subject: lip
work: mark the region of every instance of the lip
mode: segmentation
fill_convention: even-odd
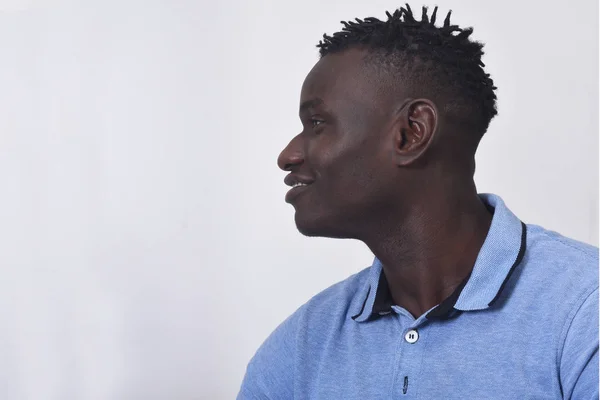
[[[286,193],[285,200],[286,203],[292,203],[299,196],[303,193],[309,188],[310,184],[306,184],[308,185],[294,187],[292,188]]]
[[[313,183],[313,179],[310,178],[306,176],[301,175],[294,173],[289,173],[284,179],[284,183],[289,186],[293,186],[297,183],[301,183],[307,185]]]
[[[306,191],[311,184],[313,184],[314,180],[308,176],[306,176],[293,172],[289,174],[283,179],[285,184],[292,187],[287,193],[284,200],[288,203],[292,203],[297,197]],[[299,183],[304,184],[300,186],[293,186]]]

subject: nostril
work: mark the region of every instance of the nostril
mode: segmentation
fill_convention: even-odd
[[[284,170],[287,171],[291,171],[294,166],[298,164],[290,163],[288,163],[284,165]]]
[[[282,158],[280,163],[281,167],[284,171],[290,171],[295,167],[302,164],[304,160],[302,156],[297,154],[295,154]]]
[[[285,171],[289,171],[296,166],[302,164],[304,161],[304,155],[303,146],[301,142],[300,143],[301,138],[299,133],[297,136],[292,139],[279,155],[277,162],[279,168]]]

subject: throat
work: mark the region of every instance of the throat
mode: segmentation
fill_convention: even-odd
[[[413,229],[380,239],[376,245],[369,246],[377,258],[381,261],[393,303],[405,309],[417,318],[449,297],[470,276],[481,248],[491,225],[492,215],[482,203],[481,213],[459,214],[453,221],[441,219],[442,224],[424,223],[413,224]]]

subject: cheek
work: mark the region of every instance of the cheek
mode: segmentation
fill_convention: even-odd
[[[344,140],[336,141],[330,140],[329,143],[323,143],[320,152],[316,155],[316,162],[317,172],[323,175],[323,179],[334,180],[338,180],[349,174],[353,174],[356,165],[360,163],[363,156],[359,148],[351,142]]]
[[[324,132],[319,136],[315,137],[309,146],[310,163],[315,169],[315,174],[322,184],[320,190],[329,192],[330,195],[353,196],[370,188],[373,184],[379,157],[381,142],[377,137],[377,127],[367,124],[365,120],[357,117],[350,120],[345,124],[339,124],[334,131]]]
[[[374,168],[372,155],[363,147],[357,146],[346,146],[332,149],[324,154],[322,160],[321,181],[322,185],[319,189],[321,190],[323,195],[330,198],[337,203],[346,203],[351,199],[357,199],[363,196],[361,194],[367,193],[373,189],[374,179]]]

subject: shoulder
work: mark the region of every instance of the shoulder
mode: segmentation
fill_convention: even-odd
[[[525,254],[529,262],[539,264],[540,271],[543,275],[549,277],[552,273],[556,277],[568,278],[570,276],[579,280],[589,278],[589,286],[592,290],[598,287],[598,248],[593,246],[564,236],[556,232],[548,230],[537,225],[527,225],[527,246]]]
[[[554,332],[560,332],[565,324],[583,303],[598,287],[598,248],[570,238],[536,225],[527,225],[525,248],[521,262],[510,277],[501,298],[505,299],[500,303],[508,305],[507,310],[528,310],[527,315],[533,316],[546,326],[551,325]],[[519,311],[518,315],[526,315]]]
[[[589,296],[598,289],[598,248],[588,244],[566,237],[558,233],[536,225],[527,225],[527,236],[526,247],[520,271],[517,285],[520,289],[523,301],[545,300],[536,302],[552,315],[559,320],[569,319]]]
[[[309,328],[313,331],[325,331],[332,327],[342,324],[353,315],[358,313],[366,297],[367,293],[371,267],[368,267],[353,275],[328,287],[312,297],[283,322],[272,335],[276,335],[278,331],[289,339],[293,336],[296,338],[300,335],[305,334],[304,330]]]
[[[334,284],[320,292],[311,298],[280,324],[267,340],[280,339],[290,339],[296,335],[306,324],[306,319],[320,319],[330,321],[337,316],[343,318],[347,316],[358,306],[360,307],[366,296],[361,295],[366,288],[368,282],[370,267],[369,267],[341,281]]]
[[[589,244],[564,236],[557,232],[546,229],[538,225],[532,224],[527,224],[528,241],[530,241],[541,246],[550,246],[551,249],[557,247],[562,250],[566,250],[571,253],[575,253],[586,258],[598,260],[598,248]]]
[[[304,314],[322,313],[326,312],[329,316],[338,315],[342,317],[347,316],[358,306],[359,308],[366,296],[367,287],[370,276],[371,266],[333,285],[322,291],[310,299],[303,307]]]
[[[318,319],[330,321],[336,317],[344,318],[361,305],[366,295],[366,286],[368,282],[371,266],[354,274],[347,278],[328,287],[312,297],[277,327],[271,336],[275,335],[289,338],[297,333],[299,329],[306,325],[308,318],[313,320]],[[364,296],[360,295],[364,292]]]
[[[527,284],[524,288],[528,294],[525,298],[535,299],[544,312],[536,314],[543,320],[553,320],[554,324],[546,324],[556,333],[556,350],[561,386],[566,397],[570,398],[582,393],[597,393],[598,321],[598,248],[570,238],[536,225],[527,225],[527,244],[522,272]],[[528,310],[534,309],[533,302],[529,302]]]
[[[296,366],[296,361],[299,356],[298,341],[299,337],[305,334],[309,326],[312,331],[326,330],[330,326],[345,318],[356,306],[359,300],[361,291],[367,282],[369,267],[327,288],[313,297],[300,307],[277,327],[262,344],[248,364],[240,393],[246,393],[246,397],[261,395],[271,398],[293,398],[294,373]]]

